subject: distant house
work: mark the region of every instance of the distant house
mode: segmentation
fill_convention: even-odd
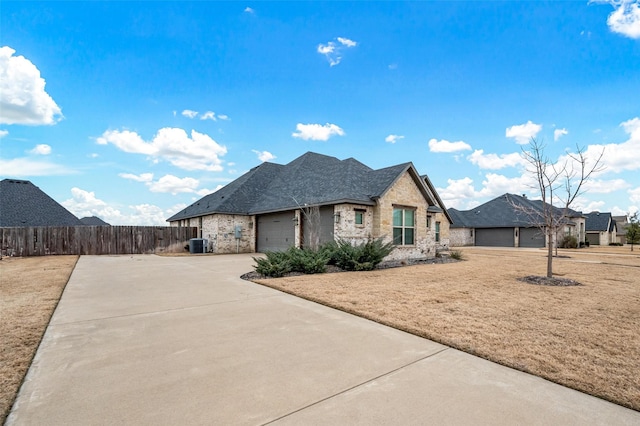
[[[616,242],[622,244],[626,244],[626,234],[628,225],[629,225],[627,216],[612,216],[613,221],[615,221],[616,225]]]
[[[523,196],[506,193],[471,210],[461,211],[450,207],[448,211],[453,221],[450,232],[450,246],[483,246],[506,247],[545,247],[548,242],[544,231],[537,225],[542,223],[543,204],[541,200],[531,200]],[[565,235],[575,235],[579,243],[585,241],[585,219],[581,212],[569,210],[566,215],[563,209],[554,208],[555,213],[561,220],[562,225],[554,239],[558,241]],[[555,240],[550,243],[555,245]]]
[[[84,217],[80,219],[83,225],[88,226],[110,226],[110,224],[108,223],[96,216],[92,216],[90,217]]]
[[[285,165],[266,162],[261,164],[219,190],[202,198],[166,220],[173,226],[196,226],[201,237],[208,240],[208,251],[217,253],[258,252],[284,250],[291,246],[300,247],[342,239],[357,243],[372,238],[382,237],[397,246],[389,258],[403,259],[435,256],[437,249],[448,245],[450,219],[438,194],[426,176],[421,177],[411,163],[405,163],[377,170],[372,169],[353,158],[344,160],[309,152]]]
[[[0,182],[0,227],[54,226],[73,226],[82,225],[81,221],[65,208],[54,200],[28,180],[5,179]]]
[[[610,212],[603,212],[595,211],[586,215],[586,238],[590,245],[607,245],[617,242],[617,228],[616,223]]]

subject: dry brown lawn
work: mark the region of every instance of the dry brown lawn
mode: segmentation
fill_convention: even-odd
[[[640,250],[630,252],[628,247],[609,247],[574,250],[560,250],[559,256],[569,256],[554,259],[554,274],[581,282],[582,286],[556,287],[527,284],[516,279],[528,275],[544,275],[546,271],[545,251],[523,249],[499,250],[472,247],[461,250],[467,260],[454,263],[423,265],[367,272],[352,272],[258,280],[262,284],[397,328],[588,393],[640,411]]]
[[[0,310],[1,314],[0,329],[1,342],[0,349],[0,424],[4,422],[26,373],[64,288],[77,261],[78,256],[48,256],[44,257],[14,258],[4,256],[0,262]]]

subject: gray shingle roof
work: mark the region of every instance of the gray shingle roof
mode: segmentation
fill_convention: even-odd
[[[585,227],[586,231],[612,231],[615,223],[612,219],[611,213],[607,213],[594,211],[586,215],[586,222]]]
[[[257,214],[294,209],[306,205],[324,205],[348,202],[370,205],[375,205],[375,197],[380,197],[402,173],[413,168],[410,162],[377,170],[371,168],[352,158],[341,160],[333,157],[310,152],[303,155],[284,165],[265,162],[251,170],[244,175],[217,191],[204,197],[166,220],[173,221],[216,213],[241,214]]]
[[[0,182],[0,226],[7,227],[40,226],[73,226],[82,225],[81,221],[75,216],[37,187],[27,180],[5,179]]]
[[[467,211],[462,211],[451,208],[449,213],[453,221],[452,228],[466,227],[471,228],[525,227],[535,226],[536,223],[542,223],[542,212],[543,204],[541,200],[532,200],[518,195],[506,193],[475,208]],[[581,217],[582,213],[570,209],[568,213],[570,217]],[[563,209],[554,207],[554,211],[559,215],[563,215]],[[519,210],[513,205],[520,206],[527,210],[530,214]]]
[[[90,216],[92,217],[84,217],[80,219],[83,225],[90,226],[110,226],[110,224],[104,221],[100,218],[95,216]]]

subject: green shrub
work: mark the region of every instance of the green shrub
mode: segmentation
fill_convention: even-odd
[[[264,276],[271,277],[281,277],[288,273],[292,270],[289,258],[285,252],[265,252],[266,258],[253,258],[257,265],[254,268],[256,272]]]
[[[623,244],[618,242],[613,242],[608,245],[612,246],[623,246]]]
[[[333,251],[330,256],[330,260],[338,267],[345,270],[352,271],[373,270],[394,248],[393,243],[384,243],[382,239],[370,239],[366,242],[359,245],[354,245],[349,242],[344,240],[340,240],[332,247]]]
[[[576,237],[571,235],[565,235],[561,241],[559,246],[561,247],[559,248],[569,248],[574,249],[578,247],[578,242]]]
[[[299,248],[292,247],[285,252],[288,257],[292,272],[299,272],[307,274],[323,273],[326,272],[326,266],[329,260],[329,256],[327,253],[320,250],[316,251],[306,248],[299,249]]]

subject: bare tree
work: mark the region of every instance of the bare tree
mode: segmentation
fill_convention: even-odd
[[[627,226],[625,235],[628,243],[631,245],[631,251],[633,251],[634,244],[640,244],[640,224],[638,220],[638,211],[633,214],[629,213],[628,217],[629,219],[629,223]]]
[[[300,209],[304,216],[303,227],[303,236],[306,236],[306,241],[302,242],[311,249],[315,251],[319,248],[320,244],[321,223],[320,210],[319,206],[315,206],[307,207]]]
[[[571,207],[576,198],[584,193],[585,185],[594,174],[604,170],[601,162],[604,149],[598,156],[592,164],[587,157],[585,149],[577,146],[576,153],[570,153],[563,159],[557,163],[553,163],[545,153],[545,146],[542,141],[532,138],[528,148],[522,148],[522,156],[529,166],[527,170],[536,178],[536,190],[540,193],[542,203],[540,210],[535,210],[528,207],[514,205],[515,208],[528,216],[532,225],[537,226],[545,234],[547,242],[547,278],[553,278],[553,248],[555,244],[557,250],[557,237],[560,229],[565,226],[570,215]]]

